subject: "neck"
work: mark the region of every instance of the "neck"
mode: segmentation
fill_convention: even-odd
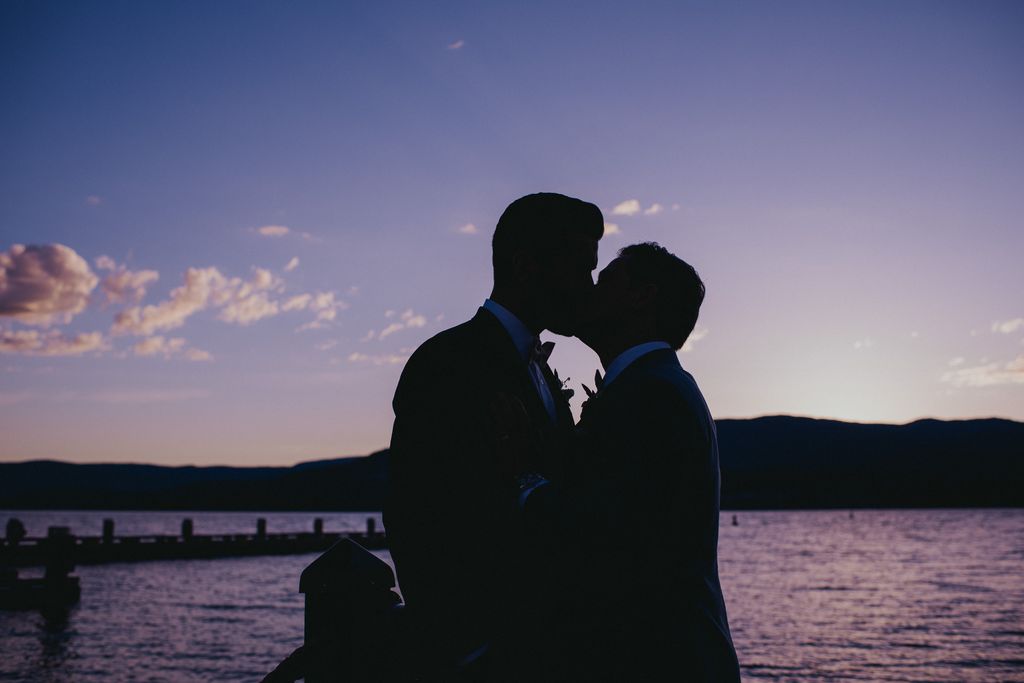
[[[653,341],[658,341],[658,335],[648,326],[640,326],[631,329],[628,325],[604,325],[599,331],[607,334],[598,334],[588,335],[580,339],[599,355],[602,366],[606,369],[623,352],[637,345]]]
[[[523,293],[513,290],[505,289],[494,286],[489,298],[503,307],[513,314],[534,334],[539,335],[546,328],[537,320],[537,316],[532,309]]]

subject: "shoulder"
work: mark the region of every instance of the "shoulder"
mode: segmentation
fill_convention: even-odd
[[[475,358],[479,355],[486,322],[479,313],[473,319],[443,331],[426,340],[415,350],[406,363],[401,375],[395,397],[396,402],[404,395],[416,390],[425,384],[438,388],[455,380],[475,365]]]
[[[713,423],[705,401],[694,377],[681,366],[674,352],[666,350],[652,353],[636,362],[632,372],[624,372],[621,380],[626,400],[637,409],[661,420],[671,416],[671,421],[664,424],[676,426],[685,425],[712,439]]]

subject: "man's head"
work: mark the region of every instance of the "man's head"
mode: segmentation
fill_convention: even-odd
[[[592,273],[597,263],[597,244],[603,233],[603,216],[596,205],[556,193],[538,193],[525,196],[511,203],[499,219],[492,241],[492,260],[494,275],[494,295],[513,303],[525,323],[537,329],[549,329],[559,334],[572,335],[575,331],[577,317],[593,286]]]
[[[694,328],[705,293],[704,285],[694,268],[656,243],[640,243],[623,248],[616,259],[601,271],[593,296],[586,321],[580,325],[580,339],[600,352],[609,345],[622,347],[613,350],[620,352],[631,345],[648,341],[664,341],[677,350],[681,348]]]

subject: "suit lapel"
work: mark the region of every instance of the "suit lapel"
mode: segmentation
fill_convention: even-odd
[[[506,375],[517,389],[517,394],[521,399],[530,418],[540,429],[542,433],[549,430],[551,422],[550,417],[536,389],[528,367],[519,354],[508,333],[493,314],[481,307],[473,319],[481,333],[481,350],[487,350],[496,370]]]

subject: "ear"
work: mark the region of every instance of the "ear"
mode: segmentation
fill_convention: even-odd
[[[521,283],[535,281],[539,265],[535,257],[527,252],[517,252],[512,259],[512,269],[516,282]]]

